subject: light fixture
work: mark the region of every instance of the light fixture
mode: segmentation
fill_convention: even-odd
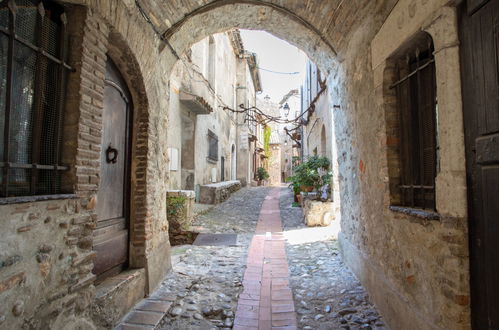
[[[289,104],[286,102],[283,107],[283,110],[285,110],[285,117],[287,118],[289,114],[290,110]]]

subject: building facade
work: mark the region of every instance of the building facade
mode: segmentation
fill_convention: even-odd
[[[193,45],[175,66],[170,79],[170,96],[168,138],[169,172],[168,185],[170,189],[194,190],[199,193],[199,185],[239,179],[247,183],[252,177],[250,172],[238,177],[238,158],[242,158],[239,164],[243,168],[242,172],[250,167],[250,156],[249,142],[238,138],[249,126],[240,120],[241,115],[228,109],[238,110],[240,104],[254,107],[256,91],[259,87],[258,74],[254,65],[255,55],[249,55],[245,53],[238,30],[232,30],[226,33],[215,34]],[[254,71],[255,75],[250,74]]]

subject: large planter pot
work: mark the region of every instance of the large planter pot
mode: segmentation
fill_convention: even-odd
[[[306,192],[312,192],[314,188],[313,186],[307,186],[301,185],[303,186],[300,186],[301,191]]]

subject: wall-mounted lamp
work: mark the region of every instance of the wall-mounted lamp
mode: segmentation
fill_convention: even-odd
[[[285,112],[285,117],[287,118],[289,114],[290,110],[289,104],[286,102],[283,107],[283,109]]]

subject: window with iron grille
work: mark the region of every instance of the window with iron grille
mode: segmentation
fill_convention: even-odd
[[[419,40],[416,47],[407,52],[405,58],[397,63],[398,80],[391,87],[396,89],[397,101],[400,117],[400,182],[399,189],[401,206],[420,208],[430,210],[435,210],[435,182],[437,163],[437,107],[434,51],[431,37],[425,34],[424,40]]]
[[[55,194],[60,193],[61,172],[68,168],[60,164],[62,121],[67,70],[71,69],[67,62],[66,18],[63,7],[51,1],[29,0],[5,0],[0,3],[0,167],[1,197]]]
[[[208,140],[209,146],[208,159],[209,159],[213,161],[218,161],[218,139],[217,135],[210,130],[208,130]]]

